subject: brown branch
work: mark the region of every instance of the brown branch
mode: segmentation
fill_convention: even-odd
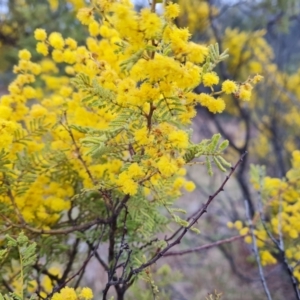
[[[73,144],[75,148],[76,153],[78,158],[82,164],[88,176],[94,185],[96,185],[97,184],[92,175],[86,163],[81,154],[80,147],[78,146],[72,131],[69,126],[67,116],[66,110],[63,115],[64,117],[65,123],[64,125],[61,121],[61,124],[66,130],[69,134],[71,138]]]
[[[133,276],[139,273],[145,269],[146,268],[155,263],[162,257],[172,248],[176,245],[180,243],[182,239],[193,225],[198,221],[203,214],[207,212],[208,207],[218,194],[224,190],[224,187],[232,175],[236,170],[237,168],[242,162],[247,153],[248,152],[244,152],[234,167],[232,167],[230,172],[229,175],[227,175],[225,179],[221,185],[214,194],[208,197],[208,199],[204,205],[197,211],[187,227],[181,227],[182,231],[180,235],[175,240],[153,256],[149,261],[141,265],[141,266],[131,270],[127,278],[126,279],[127,282],[130,281]]]
[[[150,106],[150,110],[148,115],[146,115],[147,120],[147,124],[148,132],[150,133],[152,125],[152,117],[154,112],[156,108],[151,101]]]
[[[58,283],[60,284],[64,283],[67,279],[68,276],[71,271],[73,265],[75,261],[75,259],[78,253],[78,248],[80,240],[81,239],[77,238],[74,243],[73,245],[73,249],[68,253],[68,262],[61,278]]]
[[[99,246],[103,236],[105,232],[105,229],[103,229],[99,237],[96,245],[93,250],[93,251],[90,252],[88,256],[85,260],[82,265],[77,272],[76,272],[68,279],[63,282],[59,285],[54,288],[50,294],[48,294],[45,300],[51,299],[54,294],[58,292],[63,288],[72,280],[76,277],[80,275],[85,269],[87,265],[91,259],[95,254]]]
[[[103,268],[104,268],[104,270],[108,272],[109,268],[107,264],[100,256],[98,252],[95,252],[95,257]],[[93,251],[94,249],[94,247],[91,242],[87,241],[86,240],[87,246],[88,244],[90,250]]]
[[[187,254],[195,252],[199,252],[203,250],[207,250],[214,247],[227,243],[230,243],[234,241],[239,240],[245,237],[247,235],[243,235],[239,236],[236,236],[218,241],[216,242],[201,246],[200,246],[190,249],[179,251],[169,252],[164,255],[165,256],[174,256]]]
[[[14,210],[19,219],[19,221],[23,224],[25,224],[25,221],[15,201],[15,199],[10,188],[9,188],[7,192],[7,196],[8,196],[14,208]],[[9,186],[10,186],[8,182],[7,184]],[[5,175],[4,176],[5,178]]]
[[[111,218],[109,218],[105,220],[98,218],[90,222],[75,226],[63,229],[54,229],[50,230],[38,229],[30,226],[26,224],[21,225],[10,223],[11,226],[16,228],[25,229],[31,232],[39,234],[66,234],[71,233],[77,231],[82,231],[86,230],[95,225],[106,224],[110,224],[111,222]]]
[[[128,244],[124,241],[127,233],[127,225],[126,225],[128,214],[129,214],[127,206],[124,204],[121,205],[125,208],[125,212],[123,222],[123,230],[122,234],[120,247],[118,252],[115,258],[115,238],[116,240],[115,232],[117,229],[117,218],[114,223],[110,234],[109,241],[110,239],[109,246],[109,262],[111,266],[108,272],[108,281],[103,291],[103,300],[106,299],[107,294],[111,286],[115,286],[117,294],[124,294],[125,292],[119,284],[122,282],[125,275],[125,269],[129,263],[131,252],[129,249]],[[118,263],[124,251],[128,251],[128,255],[125,264],[123,265],[123,269],[121,278],[119,280],[115,275],[116,271],[118,267]],[[114,258],[115,260],[113,264]]]
[[[153,12],[154,14],[156,7],[156,0],[152,0],[151,5],[151,12]]]

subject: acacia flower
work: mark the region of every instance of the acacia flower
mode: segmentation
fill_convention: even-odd
[[[210,87],[219,83],[219,78],[216,73],[212,72],[210,72],[203,75],[203,82],[204,86]]]
[[[34,32],[34,36],[36,40],[41,41],[45,41],[47,37],[47,34],[45,30],[43,29],[36,29]]]
[[[235,82],[230,80],[227,80],[223,82],[222,87],[222,91],[226,94],[230,94],[236,92],[237,88],[237,86]]]

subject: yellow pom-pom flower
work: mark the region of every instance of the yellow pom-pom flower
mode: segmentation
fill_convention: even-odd
[[[239,94],[239,98],[242,100],[246,101],[250,101],[251,95],[251,90],[247,90],[246,88],[242,87],[241,88]]]
[[[31,58],[31,54],[28,50],[24,49],[25,50],[20,50],[18,55],[21,60],[24,60],[29,61]]]
[[[47,44],[43,42],[39,42],[38,44],[37,42],[36,51],[39,53],[45,56],[47,56],[49,52]]]
[[[47,37],[47,34],[45,30],[43,29],[36,29],[34,32],[34,36],[36,40],[41,41],[45,41]]]
[[[226,94],[230,94],[236,92],[237,88],[237,86],[235,82],[230,80],[227,80],[223,82],[222,87],[222,91]]]
[[[180,8],[178,4],[174,3],[169,3],[165,8],[164,16],[168,19],[174,19],[179,16],[180,10]]]
[[[65,41],[66,46],[68,46],[71,50],[75,50],[77,47],[77,43],[74,39],[70,38],[67,38]]]
[[[234,227],[238,230],[241,230],[243,227],[243,225],[241,221],[239,220],[238,220],[234,223]]]
[[[184,188],[189,192],[190,192],[194,191],[196,187],[194,183],[195,182],[189,181],[185,183]]]
[[[48,39],[51,46],[56,49],[62,50],[64,46],[65,43],[63,38],[61,34],[57,32],[52,32],[54,33],[51,33]]]
[[[91,9],[87,8],[83,8],[79,10],[77,14],[77,19],[84,25],[88,25],[93,21],[94,21],[93,11]]]
[[[174,131],[169,134],[168,139],[172,144],[173,147],[184,149],[188,147],[188,137],[187,133],[181,130],[177,131]]]
[[[223,112],[226,106],[224,101],[223,99],[219,97],[220,98],[214,99],[215,100],[209,102],[207,106],[207,107],[209,111],[215,114],[215,113],[219,113]]]
[[[252,81],[255,85],[256,84],[260,82],[262,79],[263,81],[263,76],[262,76],[258,74],[256,75],[255,75]]]
[[[89,31],[90,35],[94,37],[98,35],[100,32],[99,28],[99,24],[95,21],[92,21],[89,25]]]
[[[210,72],[203,75],[203,82],[204,86],[209,87],[214,86],[212,85],[217,85],[219,82],[219,78],[216,73],[212,72]]]
[[[86,287],[82,289],[79,295],[79,297],[83,298],[85,300],[91,300],[93,297],[93,293],[91,289]]]

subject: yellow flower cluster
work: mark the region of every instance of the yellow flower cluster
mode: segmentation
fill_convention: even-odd
[[[34,35],[37,42],[36,51],[46,57],[38,63],[31,62],[32,55],[27,49],[21,50],[19,54],[19,64],[13,68],[17,78],[9,85],[9,95],[2,96],[0,104],[0,125],[1,147],[8,151],[7,156],[12,163],[8,166],[19,181],[10,187],[13,199],[4,194],[0,195],[0,201],[10,206],[14,204],[26,223],[46,229],[59,221],[62,213],[71,207],[71,199],[77,193],[76,188],[78,182],[85,188],[93,188],[96,182],[103,182],[108,186],[125,194],[134,195],[141,193],[149,194],[150,189],[154,196],[156,187],[166,180],[173,178],[166,186],[166,193],[179,194],[182,187],[189,191],[194,189],[193,183],[185,181],[182,176],[184,164],[183,156],[190,145],[188,133],[177,127],[176,123],[189,124],[196,113],[194,106],[199,96],[189,91],[201,82],[201,68],[199,63],[203,63],[208,53],[207,47],[189,42],[190,35],[187,29],[179,29],[171,21],[180,13],[177,4],[168,3],[164,16],[161,17],[145,8],[139,15],[128,1],[101,1],[98,6],[79,9],[77,17],[83,24],[88,26],[91,36],[87,38],[85,46],[78,46],[76,41],[71,38],[64,38],[58,31],[47,34],[44,29],[36,29]],[[118,154],[113,152],[100,162],[85,154],[87,149],[80,143],[85,134],[71,128],[72,124],[97,130],[108,130],[113,122],[120,116],[125,109],[134,117],[128,119],[128,128],[106,141],[106,147],[120,147]],[[91,108],[81,100],[89,94],[83,90],[74,88],[69,80],[77,74],[85,74],[89,79],[115,95],[107,106]],[[211,111],[221,112],[225,105],[219,105],[217,99],[211,105]],[[30,162],[27,168],[19,161],[23,156]],[[134,155],[140,155],[140,159],[136,163]],[[59,70],[65,70],[62,75]],[[40,83],[35,85],[36,79]]]
[[[193,33],[197,31],[204,31],[208,27],[210,15],[210,9],[214,17],[218,12],[215,6],[210,7],[206,0],[179,0],[178,2],[181,9],[181,14],[178,21],[181,26],[189,26],[190,31]]]
[[[89,34],[84,45],[78,45],[76,41],[57,32],[48,33],[43,29],[36,29],[34,35],[37,42],[36,50],[42,57],[38,63],[32,61],[32,54],[26,49],[19,51],[19,64],[14,67],[15,79],[9,86],[9,94],[0,98],[0,139],[7,159],[5,165],[10,181],[2,174],[0,180],[5,192],[0,194],[0,202],[12,211],[11,222],[46,230],[57,226],[74,207],[88,220],[103,217],[92,209],[84,211],[80,201],[85,197],[84,192],[93,190],[97,195],[85,202],[106,203],[127,195],[133,200],[139,199],[157,206],[171,202],[185,191],[192,192],[196,187],[194,183],[185,179],[185,155],[193,144],[186,129],[196,114],[195,105],[201,105],[213,113],[222,113],[227,105],[221,95],[231,94],[245,101],[250,99],[253,84],[257,83],[262,79],[258,74],[241,84],[228,80],[222,83],[214,70],[205,71],[204,65],[209,59],[209,47],[191,42],[189,29],[179,28],[172,22],[180,13],[179,5],[168,2],[162,17],[145,8],[139,13],[134,10],[129,0],[114,1],[110,0],[92,1],[91,7],[84,7],[84,0],[68,0],[77,11],[77,19],[87,27]],[[52,300],[73,299],[88,300],[93,298],[92,291],[86,287],[79,291],[66,287],[52,296]],[[197,94],[192,90],[200,84],[210,88],[210,93]],[[208,19],[208,3],[200,1],[201,13]],[[248,229],[237,221],[233,226],[242,234],[246,234]],[[286,229],[293,240],[299,234],[291,226]],[[59,2],[55,0],[48,0],[52,9],[57,9]],[[271,257],[267,252],[263,255],[264,263],[271,262]],[[50,288],[46,278],[44,283],[47,293]],[[137,204],[128,201],[129,210]],[[266,240],[266,236],[258,230],[257,234]],[[8,225],[1,219],[0,227]],[[292,257],[297,255],[291,252]]]
[[[179,28],[172,22],[179,12],[179,7],[171,2],[167,5],[164,15],[160,16],[146,8],[139,13],[134,10],[130,1],[124,0],[117,1],[101,0],[89,7],[78,9],[77,16],[80,22],[88,27],[90,35],[84,45],[78,45],[74,39],[62,36],[59,32],[46,33],[44,29],[36,29],[34,35],[37,41],[36,51],[43,57],[39,63],[31,62],[31,52],[24,50],[19,52],[19,64],[13,68],[17,78],[8,86],[9,94],[0,98],[0,131],[1,145],[6,151],[11,184],[5,183],[6,193],[0,194],[0,201],[15,211],[12,222],[21,222],[40,228],[47,229],[60,221],[63,214],[76,204],[74,196],[78,195],[81,189],[92,189],[99,186],[109,190],[110,195],[126,195],[161,201],[181,195],[182,188],[190,192],[196,187],[193,183],[185,180],[185,155],[192,144],[186,127],[196,114],[195,105],[200,104],[213,113],[221,113],[225,108],[225,101],[217,95],[221,93],[239,93],[242,99],[242,89],[249,90],[252,79],[236,88],[236,83],[227,81],[223,85],[221,91],[214,93],[220,78],[211,70],[204,74],[203,67],[209,54],[208,47],[190,42],[190,34],[187,28]],[[211,88],[212,93],[198,95],[192,90],[201,83]],[[92,210],[84,213],[86,217],[94,217],[96,213]]]
[[[51,300],[89,300],[93,299],[93,294],[91,289],[86,287],[81,289],[78,290],[80,291],[75,291],[73,288],[65,287],[59,293],[55,293],[52,297]]]
[[[292,168],[286,173],[286,179],[273,178],[267,177],[262,179],[252,178],[252,183],[258,191],[262,185],[261,193],[263,198],[264,204],[263,212],[269,216],[267,223],[267,227],[274,238],[278,240],[282,237],[285,245],[285,254],[289,261],[289,265],[294,265],[299,261],[300,255],[300,249],[298,241],[300,234],[300,151],[293,151],[292,164]],[[254,218],[256,227],[254,233],[257,239],[257,245],[260,250],[260,254],[263,265],[275,264],[277,261],[274,254],[277,252],[275,244],[272,250],[269,246],[273,244],[263,225],[258,222],[258,216]],[[238,219],[234,224],[230,222],[226,225],[230,228],[234,228],[239,231],[240,235],[248,234],[249,228],[244,226],[242,222]],[[298,265],[294,270],[294,274],[296,278],[300,279],[300,268]],[[249,235],[245,237],[245,242],[251,244],[253,239]]]

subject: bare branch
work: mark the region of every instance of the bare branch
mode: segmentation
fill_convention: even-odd
[[[179,251],[169,252],[164,255],[165,256],[174,256],[187,254],[195,252],[199,252],[205,250],[209,250],[207,249],[213,248],[226,243],[230,243],[234,241],[239,240],[245,237],[247,235],[242,235],[240,236],[236,236],[218,241],[213,243],[201,246],[200,246],[190,249]]]
[[[266,282],[263,270],[257,245],[256,238],[254,232],[253,224],[250,213],[248,201],[245,200],[246,215],[248,220],[250,231],[252,237],[252,241],[253,251],[258,265],[260,278],[265,292],[268,299],[268,300],[272,300],[272,298]]]
[[[139,273],[154,263],[168,252],[171,248],[180,243],[182,239],[193,225],[195,224],[204,213],[206,213],[209,206],[214,199],[220,192],[224,190],[224,187],[230,178],[237,168],[242,162],[247,152],[245,152],[240,158],[233,168],[232,166],[230,173],[226,177],[222,184],[220,186],[214,194],[208,197],[208,199],[204,205],[194,214],[193,213],[194,216],[187,227],[180,227],[179,231],[178,232],[182,231],[179,235],[175,240],[153,256],[149,261],[134,269],[132,269],[127,278],[126,281],[130,281],[133,276]]]

